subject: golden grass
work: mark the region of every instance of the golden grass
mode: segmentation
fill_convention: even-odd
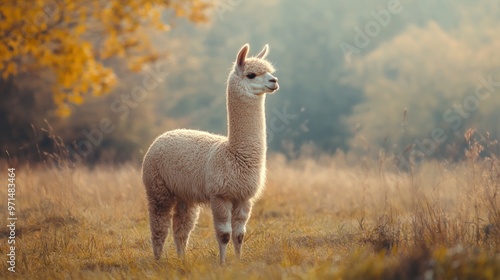
[[[21,166],[16,168],[17,183],[16,273],[7,272],[6,255],[8,228],[0,228],[2,254],[1,275],[29,279],[239,279],[413,279],[419,276],[428,279],[498,279],[500,275],[500,197],[499,159],[491,159],[454,165],[435,162],[426,163],[411,174],[394,173],[383,163],[365,162],[358,167],[349,167],[341,157],[306,158],[290,161],[278,155],[269,160],[267,189],[255,207],[248,226],[242,262],[237,263],[230,245],[227,266],[218,266],[218,252],[209,209],[205,208],[193,233],[185,262],[176,257],[171,234],[165,247],[168,256],[157,262],[153,259],[149,236],[146,201],[140,177],[140,167],[131,165],[67,168],[56,168]],[[0,189],[2,221],[6,222],[7,191],[5,186]]]

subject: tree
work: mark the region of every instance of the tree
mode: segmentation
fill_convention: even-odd
[[[58,116],[66,116],[70,114],[69,104],[81,104],[88,95],[98,96],[108,93],[116,82],[116,76],[113,69],[106,65],[107,61],[115,57],[126,57],[130,68],[138,71],[141,66],[158,58],[159,54],[151,50],[148,39],[141,30],[153,27],[166,31],[171,27],[162,21],[162,9],[171,10],[170,16],[185,17],[194,22],[201,22],[207,19],[204,13],[208,6],[204,0],[175,0],[171,1],[153,0],[149,1],[137,0],[103,0],[99,1],[77,0],[49,0],[33,1],[1,0],[0,23],[0,73],[3,80],[9,80],[26,73],[37,73],[49,71],[53,77],[52,93]]]
[[[464,134],[471,126],[485,135],[487,130],[495,139],[500,136],[498,125],[500,98],[496,93],[500,87],[499,76],[500,57],[496,54],[500,43],[493,30],[496,25],[486,22],[468,20],[474,14],[468,10],[468,18],[463,19],[456,30],[448,31],[433,21],[424,27],[409,26],[407,31],[382,44],[376,49],[366,55],[353,60],[349,82],[362,88],[364,92],[364,101],[355,106],[354,113],[347,118],[347,123],[357,129],[357,135],[351,140],[351,148],[364,152],[367,142],[373,148],[372,152],[377,153],[381,147],[387,152],[393,152],[415,162],[432,157],[460,158],[463,154],[464,146]]]

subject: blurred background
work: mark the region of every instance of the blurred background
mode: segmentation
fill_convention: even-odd
[[[457,160],[463,157],[468,133],[487,146],[500,135],[500,2],[485,0],[472,1],[458,0],[408,0],[296,1],[274,0],[259,1],[237,0],[203,1],[199,0],[159,1],[88,1],[43,0],[39,1],[1,1],[0,20],[0,136],[1,158],[17,161],[40,162],[64,153],[73,161],[87,164],[140,161],[153,139],[164,131],[179,128],[192,128],[226,134],[225,83],[237,52],[244,43],[251,44],[250,54],[255,55],[266,43],[270,45],[269,60],[276,66],[281,90],[267,97],[268,142],[270,151],[283,153],[292,158],[302,154],[341,154],[379,157],[390,154],[403,162],[433,158]]]

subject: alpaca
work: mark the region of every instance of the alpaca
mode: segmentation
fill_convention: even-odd
[[[190,234],[196,225],[201,204],[209,204],[212,210],[215,232],[219,247],[220,264],[225,264],[226,249],[232,235],[236,256],[240,259],[246,227],[254,201],[261,194],[265,179],[266,151],[265,94],[277,91],[279,87],[277,78],[272,75],[274,68],[265,58],[268,53],[268,44],[256,57],[246,58],[250,46],[246,43],[238,53],[234,65],[227,82],[226,99],[228,126],[228,137],[195,130],[179,129],[167,132],[158,137],[149,148],[144,158],[142,169],[142,177],[147,195],[151,235],[154,257],[160,259],[172,219],[174,240],[178,256],[184,257]]]

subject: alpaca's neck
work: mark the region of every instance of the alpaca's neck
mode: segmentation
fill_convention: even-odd
[[[260,157],[264,156],[266,152],[266,135],[265,112],[264,103],[265,105],[265,95],[263,95],[254,100],[244,100],[236,95],[232,90],[230,86],[228,89],[227,103],[228,119],[228,138],[229,148],[232,152],[244,155],[252,155]]]

